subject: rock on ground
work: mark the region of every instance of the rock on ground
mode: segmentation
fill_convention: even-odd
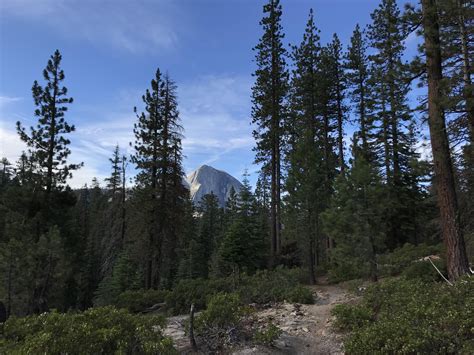
[[[256,312],[257,322],[264,324],[271,322],[284,331],[273,347],[266,347],[257,345],[251,346],[245,345],[229,352],[240,355],[253,354],[343,354],[342,336],[331,329],[332,317],[330,313],[333,307],[338,304],[353,302],[355,297],[348,292],[342,285],[320,285],[310,286],[317,302],[312,305],[306,305],[283,302],[266,309]],[[170,317],[164,333],[173,339],[180,353],[190,353],[188,340],[184,332],[184,323],[186,316]]]

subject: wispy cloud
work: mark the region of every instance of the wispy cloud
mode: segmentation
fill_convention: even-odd
[[[0,95],[0,110],[1,110],[7,105],[22,100],[22,98],[20,97],[13,97]]]
[[[175,21],[178,11],[175,2],[167,0],[145,1],[128,1],[124,0],[108,1],[76,0],[1,0],[0,5],[0,16],[14,16],[52,27],[64,36],[77,38],[100,44],[105,44],[134,53],[141,52],[154,52],[160,50],[174,48],[178,42],[178,25]],[[182,27],[184,23],[178,23]]]
[[[251,164],[251,149],[254,144],[250,123],[250,94],[251,78],[227,75],[199,77],[191,82],[178,84],[178,98],[184,132],[183,147],[185,157],[185,167],[188,172],[201,164],[213,164],[239,176],[243,170]],[[76,131],[70,135],[72,153],[68,160],[75,163],[84,162],[85,166],[73,174],[70,186],[79,187],[91,182],[93,177],[103,180],[109,173],[110,168],[108,160],[115,145],[119,144],[124,154],[131,155],[132,149],[128,144],[134,140],[133,128],[136,118],[133,112],[134,105],[140,108],[142,89],[120,90],[113,102],[101,103],[101,106],[73,106],[67,118],[70,123],[76,123]],[[14,122],[10,118],[7,125],[0,130],[1,148],[1,155],[15,162],[26,147],[19,139],[14,129]],[[245,155],[249,156],[249,163],[233,166],[231,170],[225,165],[237,158],[241,159]],[[30,119],[21,119],[27,127],[33,123]]]
[[[181,114],[185,130],[185,138],[183,142],[185,153],[190,154],[196,153],[205,155],[204,163],[212,163],[229,153],[238,149],[250,150],[254,143],[251,133],[253,129],[250,125],[250,96],[251,78],[225,75],[223,76],[208,76],[198,78],[192,82],[181,86],[179,90],[179,101],[181,105]]]

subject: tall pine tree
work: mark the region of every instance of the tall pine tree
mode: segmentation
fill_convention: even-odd
[[[257,126],[253,133],[257,143],[255,148],[256,154],[256,163],[261,163],[264,169],[268,169],[271,181],[270,213],[271,217],[271,265],[274,266],[280,250],[281,242],[280,232],[281,228],[281,172],[282,150],[285,138],[284,125],[286,113],[286,103],[288,91],[288,73],[286,67],[287,52],[283,44],[284,35],[282,31],[281,20],[282,10],[279,0],[271,0],[262,7],[265,15],[260,22],[264,32],[255,48],[257,69],[254,74],[255,83],[252,89],[252,122]]]

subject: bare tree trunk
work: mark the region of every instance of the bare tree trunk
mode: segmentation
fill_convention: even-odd
[[[452,281],[469,272],[469,267],[459,216],[454,177],[443,109],[441,105],[442,96],[440,85],[442,78],[442,70],[438,15],[435,0],[422,0],[423,21],[428,81],[428,101],[429,125],[434,166],[438,204],[440,212],[442,234],[446,247],[448,276]]]

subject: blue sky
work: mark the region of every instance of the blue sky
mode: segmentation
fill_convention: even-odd
[[[262,33],[258,23],[262,15],[263,0],[123,0],[1,0],[0,5],[0,154],[15,162],[24,147],[17,137],[14,124],[18,119],[28,126],[34,123],[31,91],[32,81],[43,79],[41,74],[49,57],[57,47],[63,55],[63,66],[66,76],[65,84],[75,101],[70,107],[66,120],[76,125],[77,131],[69,136],[72,140],[70,162],[84,161],[85,166],[75,174],[70,184],[77,187],[90,182],[93,177],[104,178],[110,173],[108,160],[116,143],[129,152],[128,143],[133,140],[134,106],[141,108],[141,97],[158,67],[169,74],[177,82],[179,107],[185,132],[184,147],[186,173],[203,164],[208,164],[240,178],[244,170],[255,171],[252,148],[254,144],[250,122],[252,74],[255,68],[252,49]],[[287,43],[296,44],[300,42],[310,6],[314,9],[317,24],[321,31],[322,43],[328,42],[336,31],[346,47],[356,22],[365,25],[370,21],[370,13],[378,6],[378,0],[283,0],[283,23]]]

